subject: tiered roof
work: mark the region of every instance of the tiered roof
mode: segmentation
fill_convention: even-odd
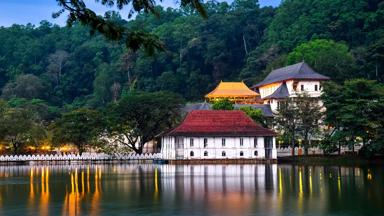
[[[289,92],[286,84],[285,82],[281,84],[272,94],[265,97],[262,99],[281,99],[289,97]]]
[[[253,91],[246,86],[244,82],[222,82],[222,80],[219,84],[212,92],[208,93],[205,97],[209,99],[216,98],[235,98],[240,97],[238,98],[245,97],[255,97],[255,98],[260,95],[259,94]]]
[[[260,136],[274,136],[277,134],[270,129],[264,128],[256,123],[242,111],[214,110],[196,110],[190,112],[179,126],[169,132],[167,135],[172,136],[196,136],[200,137],[205,136],[224,136],[228,137],[239,136],[249,136],[253,137]]]
[[[266,85],[274,83],[281,82],[289,80],[329,80],[330,78],[326,76],[320,74],[314,71],[309,65],[304,62],[303,62],[288,66],[274,70],[261,82],[251,87],[253,88],[257,88]]]

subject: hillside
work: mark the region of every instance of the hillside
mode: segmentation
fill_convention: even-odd
[[[356,0],[352,1],[332,0],[286,0],[277,8],[261,7],[254,1],[235,1],[231,4],[225,3],[205,3],[209,16],[206,20],[186,9],[169,9],[158,8],[160,16],[140,14],[134,20],[127,22],[115,14],[110,18],[133,28],[143,28],[157,35],[164,43],[167,50],[150,56],[142,51],[134,53],[127,50],[123,44],[107,41],[100,35],[89,35],[89,29],[78,24],[70,28],[57,26],[44,21],[38,26],[26,25],[16,25],[0,28],[0,86],[3,98],[15,106],[30,99],[45,104],[53,109],[87,106],[95,108],[104,106],[110,102],[119,98],[122,92],[134,88],[146,91],[166,90],[178,93],[190,101],[202,100],[203,95],[213,88],[220,80],[231,81],[243,80],[250,85],[261,79],[273,68],[304,60],[310,64],[319,72],[329,76],[338,82],[357,77],[384,81],[384,2],[377,0]]]

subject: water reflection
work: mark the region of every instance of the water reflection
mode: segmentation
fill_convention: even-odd
[[[296,166],[286,165],[194,165],[176,166],[172,165],[127,164],[123,165],[73,165],[51,166],[0,166],[0,215],[109,215],[113,214],[136,215],[154,214],[159,215],[250,215],[255,214],[278,215],[301,215],[310,214],[314,215],[337,214],[359,215],[364,214],[382,214],[384,200],[383,167],[360,168],[350,167]]]

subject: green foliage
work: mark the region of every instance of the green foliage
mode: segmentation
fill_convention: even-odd
[[[280,132],[285,139],[285,140],[289,140],[291,147],[295,147],[296,135],[297,137],[298,124],[296,116],[298,112],[297,108],[294,104],[293,98],[289,98],[285,101],[280,103],[277,110],[277,114],[274,119],[274,122],[278,131]]]
[[[35,117],[33,113],[29,110],[20,108],[12,108],[8,106],[3,102],[0,102],[0,140],[8,144],[12,150],[13,154],[17,154],[21,153],[26,145],[36,145],[43,140],[46,136],[46,132],[43,126],[37,122]]]
[[[296,139],[299,137],[303,139],[303,146],[305,150],[305,154],[309,153],[308,152],[309,144],[310,137],[315,137],[320,129],[320,121],[322,117],[321,106],[320,108],[319,101],[315,98],[311,98],[306,94],[302,94],[295,98],[289,98],[283,101],[279,101],[279,105],[277,110],[277,114],[274,120],[277,128],[281,132],[283,140],[289,140],[291,147],[294,147],[296,143]]]
[[[226,98],[222,99],[219,99],[214,101],[212,105],[212,109],[215,110],[233,110],[234,108],[234,103],[228,99]]]
[[[36,76],[31,74],[26,74],[28,75],[22,75],[18,76],[16,80],[14,82],[10,82],[5,85],[2,91],[2,97],[8,99],[15,97],[30,99],[38,98],[43,99],[45,98],[45,87],[41,80]]]
[[[348,146],[351,148],[357,143],[362,142],[364,146],[369,145],[367,148],[371,151],[380,152],[384,150],[383,128],[384,124],[384,116],[382,111],[384,107],[384,85],[371,80],[358,79],[347,81],[342,86],[332,83],[330,83],[324,86],[324,93],[322,97],[327,111],[325,122],[334,128],[334,133],[330,134],[333,138],[334,142]]]
[[[288,64],[294,64],[301,61],[304,61],[311,65],[315,71],[328,76],[333,80],[339,82],[352,77],[355,76],[356,65],[355,60],[351,53],[346,45],[341,43],[337,43],[331,40],[317,39],[302,44],[295,48],[292,52],[288,54],[287,60]]]
[[[295,105],[297,108],[296,118],[298,122],[298,130],[299,134],[303,139],[303,144],[305,152],[304,151],[305,155],[308,155],[308,149],[310,146],[309,140],[314,137],[320,132],[320,123],[323,116],[323,112],[321,112],[321,107],[317,98],[312,98],[306,94],[300,94],[295,100]]]
[[[125,43],[127,47],[133,50],[137,50],[140,48],[144,48],[148,54],[153,54],[157,50],[164,50],[164,45],[158,38],[156,35],[145,32],[143,27],[139,30],[126,27],[115,19],[119,17],[119,12],[107,12],[104,17],[98,15],[93,11],[87,7],[83,0],[70,1],[64,0],[57,0],[58,4],[63,8],[52,15],[56,18],[65,12],[69,13],[67,20],[67,24],[70,26],[77,22],[90,27],[92,35],[93,33],[98,32],[102,34],[108,39]],[[155,15],[159,15],[156,7],[156,1],[152,0],[134,0],[130,1],[122,0],[109,0],[100,2],[107,7],[111,7],[116,5],[120,11],[125,7],[130,7],[129,18],[134,14],[138,14],[142,12]],[[204,17],[208,16],[200,0],[183,0],[180,2],[180,6],[193,8]]]
[[[108,117],[108,129],[109,137],[114,143],[118,143],[129,148],[139,154],[141,154],[144,148],[144,144],[154,139],[155,136],[175,126],[180,119],[181,109],[184,104],[184,100],[179,96],[172,93],[162,92],[147,93],[143,92],[130,92],[125,95],[118,101],[112,104],[107,108],[106,113]]]
[[[78,149],[81,155],[87,147],[97,147],[99,143],[99,139],[103,130],[104,126],[102,118],[98,111],[82,108],[80,109],[74,110],[64,114],[52,124],[53,142],[55,145],[70,144],[76,145]]]
[[[244,112],[257,123],[260,124],[265,127],[267,126],[267,121],[263,115],[263,114],[262,110],[253,108],[251,107],[246,106],[244,107],[240,107],[240,110]]]

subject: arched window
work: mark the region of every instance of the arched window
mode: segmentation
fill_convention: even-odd
[[[226,152],[224,151],[222,151],[222,155],[223,157],[226,156]]]
[[[190,151],[190,156],[193,157],[194,156],[194,152],[192,151]]]
[[[244,155],[243,151],[240,151],[240,156],[244,156]]]
[[[206,151],[204,151],[204,156],[208,156],[208,152]]]
[[[254,156],[258,156],[258,151],[254,151]]]

